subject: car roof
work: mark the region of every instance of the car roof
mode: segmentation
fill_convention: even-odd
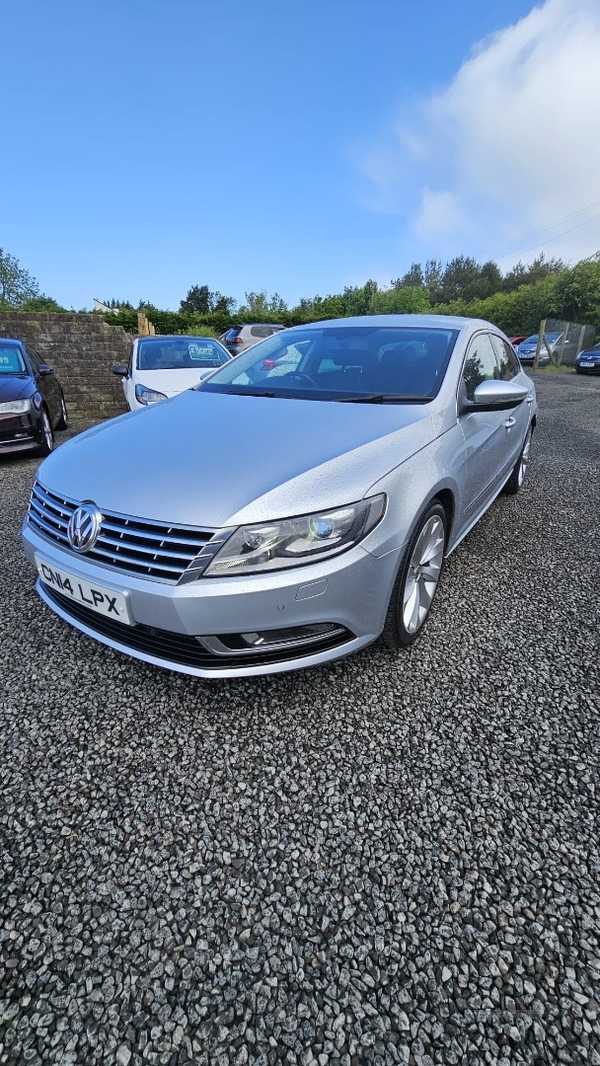
[[[290,327],[290,331],[310,329],[332,328],[338,326],[350,327],[355,326],[364,328],[368,326],[379,327],[394,327],[399,328],[403,326],[460,330],[466,327],[492,329],[501,331],[489,321],[461,316],[457,316],[430,314],[392,314],[388,315],[372,315],[333,319],[309,323],[300,326]]]
[[[214,341],[218,341],[218,339],[204,334],[196,334],[192,335],[188,334],[177,334],[169,335],[156,334],[152,335],[142,335],[135,338],[137,340],[161,341],[170,340],[201,339]]]

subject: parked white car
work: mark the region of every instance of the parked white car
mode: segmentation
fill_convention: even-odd
[[[232,357],[225,347],[215,338],[196,336],[175,335],[136,338],[133,343],[128,364],[118,364],[112,367],[113,372],[122,378],[125,398],[130,411],[138,410],[178,394],[197,385],[214,370],[228,362]]]

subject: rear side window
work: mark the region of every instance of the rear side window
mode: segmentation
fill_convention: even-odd
[[[266,325],[256,325],[251,327],[250,332],[252,336],[263,338],[271,336],[276,331],[273,327]]]

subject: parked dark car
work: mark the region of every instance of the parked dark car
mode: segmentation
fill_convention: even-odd
[[[54,429],[67,429],[68,417],[63,391],[51,365],[45,364],[32,345],[16,339],[0,338],[0,455],[15,452],[34,450],[46,456],[54,449]]]
[[[587,374],[600,373],[600,343],[596,343],[592,348],[581,351],[577,356],[575,360],[575,369],[578,374]]]

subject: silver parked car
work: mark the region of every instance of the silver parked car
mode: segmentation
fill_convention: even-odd
[[[392,648],[407,646],[419,635],[430,611],[445,557],[455,549],[502,489],[515,494],[525,475],[536,418],[536,394],[506,337],[485,321],[439,316],[404,315],[364,317],[299,326],[273,336],[222,367],[196,389],[139,412],[113,419],[69,441],[41,464],[23,527],[24,544],[38,575],[37,589],[48,607],[83,632],[135,658],[204,677],[262,674],[319,664],[354,652],[380,637]]]
[[[263,339],[283,330],[285,326],[276,324],[253,323],[233,326],[218,338],[232,356],[237,356],[258,343]]]

